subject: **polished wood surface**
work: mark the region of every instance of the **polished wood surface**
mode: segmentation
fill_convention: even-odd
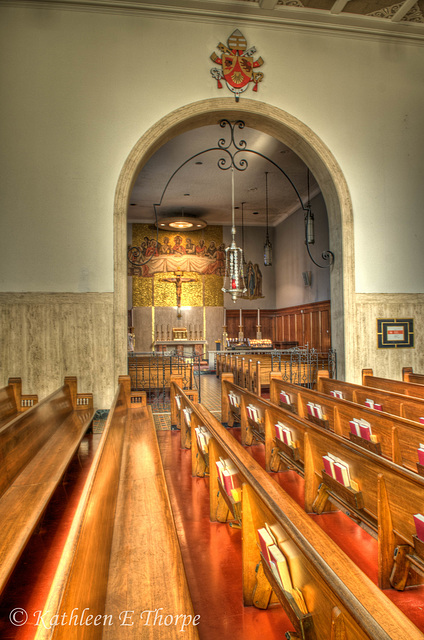
[[[252,592],[256,582],[256,566],[260,560],[255,530],[266,522],[270,524],[276,522],[281,525],[295,552],[297,569],[293,577],[296,586],[302,590],[309,610],[312,615],[317,640],[328,640],[331,636],[335,618],[334,609],[338,609],[343,617],[346,639],[371,638],[375,639],[402,638],[424,638],[421,633],[362,573],[340,549],[268,475],[220,423],[200,404],[195,409],[199,419],[213,435],[214,445],[234,462],[243,481],[243,504],[242,515],[243,537],[243,575],[245,604],[253,604]],[[211,516],[217,510],[211,502]],[[213,481],[212,464],[209,482]]]
[[[97,625],[61,625],[48,630],[39,625],[36,640],[51,638],[86,639],[157,638],[161,640],[181,637],[181,626],[190,619],[191,623],[184,627],[184,637],[194,640],[198,638],[197,627],[193,625],[194,615],[184,571],[150,408],[143,406],[136,408],[130,403],[130,380],[128,376],[122,376],[107,423],[79,504],[46,605],[45,610],[61,616],[74,610],[81,612],[86,608],[90,614],[103,622]],[[169,615],[179,620],[169,625]],[[154,612],[148,617],[147,609]],[[157,609],[162,618],[156,616]]]
[[[402,370],[402,380],[405,382],[424,385],[424,374],[420,374],[413,372],[413,368],[411,367],[404,367]]]
[[[342,391],[344,399],[360,404],[365,405],[366,399],[371,399],[381,404],[383,412],[406,418],[418,422],[420,417],[424,417],[424,399],[411,396],[407,396],[390,391],[368,387],[334,379],[329,379],[327,371],[319,371],[317,381],[317,391],[329,395],[335,390]]]
[[[424,398],[424,385],[411,382],[407,382],[383,378],[374,376],[372,369],[362,369],[362,384],[367,387],[385,390],[408,396],[413,396],[419,398]]]
[[[273,403],[280,404],[279,395],[282,389],[292,397],[294,410],[301,417],[308,418],[307,403],[312,402],[320,405],[328,421],[331,430],[349,439],[350,430],[349,423],[353,418],[364,419],[370,423],[372,428],[372,433],[376,435],[383,455],[410,470],[416,472],[418,459],[417,451],[424,436],[424,425],[402,417],[375,410],[343,399],[336,398],[311,390],[281,381],[275,374],[271,379],[270,398]]]
[[[22,395],[22,382],[21,378],[9,378],[7,386],[0,389],[0,429],[9,421],[15,417],[20,413],[28,409],[38,402],[38,398],[37,395]]]
[[[58,390],[27,411],[21,414],[0,429],[0,458],[1,462],[0,483],[0,521],[2,525],[0,532],[0,591],[2,591],[12,571],[31,535],[35,529],[49,501],[65,472],[93,418],[94,410],[78,411],[74,409],[70,385],[66,384]]]

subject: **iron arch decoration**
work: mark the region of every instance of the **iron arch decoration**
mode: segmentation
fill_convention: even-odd
[[[224,154],[217,162],[218,168],[225,171],[230,169],[242,172],[248,168],[248,162],[243,154],[252,154],[265,160],[277,169],[286,179],[293,189],[299,202],[301,210],[305,213],[305,242],[309,258],[318,268],[330,268],[334,262],[334,253],[329,250],[322,252],[321,257],[327,264],[319,264],[313,257],[310,251],[308,239],[308,230],[313,217],[310,202],[304,203],[296,186],[286,171],[270,158],[257,150],[248,148],[246,140],[237,138],[234,132],[243,130],[246,125],[241,119],[233,123],[226,119],[222,119],[219,124],[221,128],[226,130],[227,136],[219,139],[216,146],[197,152],[184,161],[171,175],[164,188],[158,203],[153,204],[158,237],[158,208],[162,206],[163,199],[170,184],[180,170],[193,160],[206,153],[220,151]],[[128,251],[128,261],[135,266],[144,266],[152,259],[153,255],[144,261],[140,261],[141,253],[139,247],[130,247]]]

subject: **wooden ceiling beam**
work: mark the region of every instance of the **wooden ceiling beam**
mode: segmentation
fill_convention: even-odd
[[[406,0],[403,4],[396,12],[392,17],[391,20],[393,22],[400,22],[403,18],[408,12],[417,2],[417,0]]]
[[[259,0],[259,5],[261,9],[274,9],[277,4],[277,0]]]
[[[330,13],[333,14],[340,14],[344,9],[350,0],[336,0],[332,7],[331,6]]]

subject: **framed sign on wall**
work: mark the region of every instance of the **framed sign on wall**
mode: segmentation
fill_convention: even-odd
[[[410,348],[414,347],[414,336],[413,319],[377,318],[377,348]]]

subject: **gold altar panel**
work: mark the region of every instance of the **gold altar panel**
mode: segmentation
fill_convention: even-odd
[[[223,277],[215,275],[209,275],[205,276],[204,283],[204,302],[205,306],[223,306],[224,302],[224,295],[222,291],[223,281]]]
[[[133,307],[147,307],[153,305],[153,282],[152,278],[145,278],[141,277],[133,276],[132,283],[133,290],[132,297],[132,303]]]
[[[176,277],[173,271],[168,273],[160,273],[154,274],[154,305],[160,307],[173,306],[177,306],[176,287],[175,283],[166,281],[166,279]],[[181,306],[203,306],[203,289],[202,276],[193,272],[183,272],[182,278],[192,278],[194,282],[182,282]]]
[[[185,232],[180,230],[170,231],[165,231],[159,230],[158,238],[160,243],[164,245],[164,239],[168,238],[172,246],[175,236],[181,236],[183,240],[182,244],[186,247],[186,241],[188,237],[196,246],[203,238],[207,247],[213,241],[217,247],[223,242],[223,231],[222,226],[209,226],[204,229],[196,231]],[[145,240],[145,238],[156,240],[156,227],[153,225],[132,223],[132,242],[133,246],[140,246]]]

